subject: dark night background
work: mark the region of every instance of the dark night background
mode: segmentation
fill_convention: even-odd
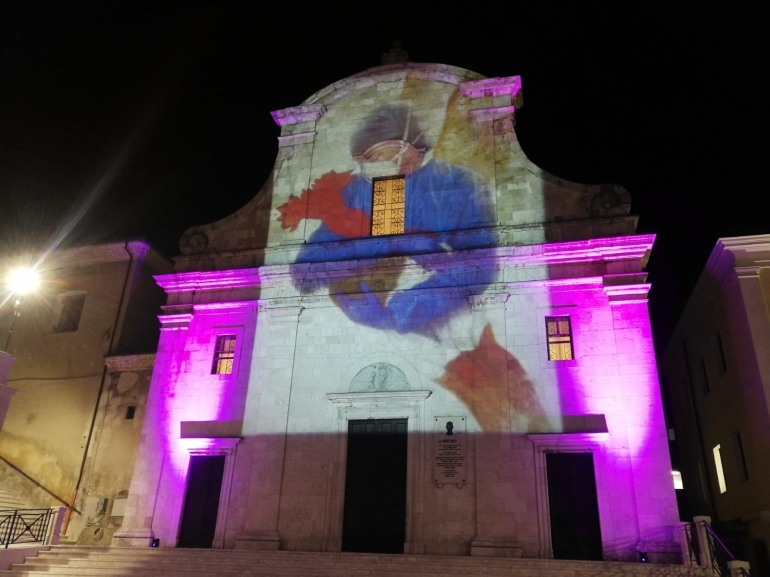
[[[296,105],[333,82],[381,63],[381,56],[397,38],[413,61],[456,65],[490,77],[521,75],[525,105],[517,112],[517,132],[523,151],[535,164],[558,177],[585,184],[614,183],[627,187],[633,198],[632,211],[640,216],[639,232],[658,235],[649,266],[650,304],[657,347],[661,348],[718,237],[768,233],[762,141],[766,134],[767,19],[760,4],[728,10],[724,4],[683,6],[665,2],[612,2],[344,3],[269,3],[252,1],[0,0],[0,257],[23,250],[143,237],[167,256],[177,255],[177,240],[188,227],[221,219],[251,200],[265,182],[276,158],[278,130],[269,112]]]

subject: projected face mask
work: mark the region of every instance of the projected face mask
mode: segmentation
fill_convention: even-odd
[[[370,181],[376,177],[400,175],[408,176],[417,170],[422,166],[425,151],[417,148],[408,142],[401,140],[387,140],[373,145],[356,157],[359,167],[361,176]]]

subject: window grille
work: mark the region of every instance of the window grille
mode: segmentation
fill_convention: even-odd
[[[371,236],[378,236],[404,233],[405,209],[405,177],[399,176],[373,180],[372,227]]]
[[[557,317],[546,317],[546,329],[548,353],[548,360],[573,360],[573,345],[570,316],[559,316]]]

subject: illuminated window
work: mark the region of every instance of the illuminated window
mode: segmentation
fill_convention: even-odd
[[[216,342],[216,346],[212,368],[212,374],[231,374],[233,370],[233,365],[234,361],[236,337],[233,335],[219,335]]]
[[[84,292],[66,294],[60,297],[59,304],[60,308],[57,322],[53,329],[55,333],[73,332],[77,331],[83,308],[86,296]]]
[[[374,236],[400,234],[404,234],[405,204],[405,176],[376,179],[373,182],[372,227],[371,234]]]
[[[570,316],[560,316],[558,317],[546,317],[546,326],[548,353],[548,360],[573,360],[573,349]]]
[[[675,490],[680,490],[684,489],[682,476],[680,471],[673,470],[672,473],[673,482]]]
[[[727,491],[723,468],[722,464],[721,453],[721,445],[717,445],[712,449],[713,453],[716,471],[720,492],[720,493],[724,493]]]

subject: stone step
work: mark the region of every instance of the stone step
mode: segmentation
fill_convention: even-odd
[[[27,501],[19,496],[4,489],[0,488],[0,510],[15,510],[29,508]]]
[[[442,577],[450,576],[479,577],[703,577],[707,575],[703,568],[680,565],[674,565],[540,559],[430,556],[426,555],[394,555],[359,553],[322,553],[282,551],[221,550],[215,549],[86,547],[68,545],[55,546],[0,573],[9,576],[30,576],[45,575],[91,577],[253,577],[269,575],[279,577]]]

